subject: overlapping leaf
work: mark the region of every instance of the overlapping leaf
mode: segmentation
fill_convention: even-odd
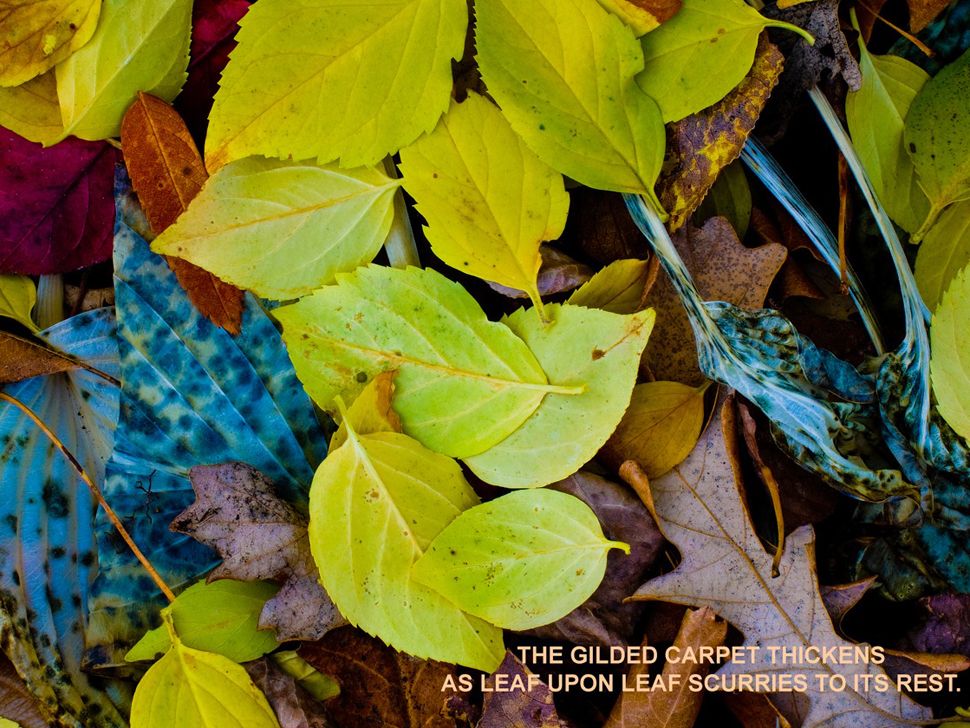
[[[953,281],[944,295],[934,316],[931,331],[932,342],[931,357],[932,384],[941,415],[956,432],[965,438],[970,437],[970,399],[966,386],[970,365],[965,358],[970,347],[967,337],[966,319],[970,311],[970,268],[965,268]]]
[[[123,115],[141,90],[169,102],[176,96],[185,80],[188,58],[192,0],[162,0],[133,4],[124,0],[104,0],[98,27],[90,42],[56,67],[57,91],[64,126],[61,138],[72,135],[91,140],[104,139],[118,135]]]
[[[37,294],[36,287],[32,280],[26,276],[6,275],[0,275],[0,316],[12,319],[24,326],[31,329],[38,330],[31,316],[31,312],[36,304]]]
[[[617,314],[631,314],[643,308],[648,286],[650,267],[648,262],[636,259],[622,259],[613,262],[599,271],[586,283],[572,294],[567,301],[571,305],[602,309]]]
[[[649,32],[668,20],[679,11],[682,5],[682,0],[599,0],[602,5],[622,19],[640,35]]]
[[[444,596],[454,605],[491,623],[508,629],[523,630],[551,623],[565,616],[585,601],[599,586],[606,568],[608,551],[616,547],[629,553],[630,545],[605,539],[595,514],[587,505],[572,495],[549,489],[536,489],[511,493],[464,511],[448,524],[431,542],[412,568],[413,579]]]
[[[925,304],[931,311],[937,307],[947,289],[958,273],[970,263],[970,201],[964,201],[951,206],[942,213],[927,233],[920,246],[915,267],[915,277]]]
[[[464,0],[396,0],[380,4],[346,3],[339,0],[271,0],[255,5],[240,22],[239,43],[224,73],[211,115],[205,154],[211,172],[231,161],[253,154],[326,163],[339,159],[342,167],[372,165],[432,128],[448,105],[451,86],[451,61],[461,56],[468,19]]]
[[[559,237],[564,229],[569,202],[561,176],[532,153],[493,104],[472,92],[462,104],[454,104],[433,132],[401,152],[405,188],[415,197],[418,209],[429,223],[425,230],[434,252],[449,265],[461,271],[512,288],[526,291],[536,306],[542,308],[536,279],[541,264],[540,243]]]
[[[476,3],[476,35],[479,65],[490,94],[496,99],[513,128],[545,163],[583,184],[596,188],[653,195],[653,186],[662,164],[665,136],[657,104],[629,80],[643,68],[642,53],[632,31],[593,0],[538,0],[529,4],[507,0],[481,0]]]
[[[0,87],[17,86],[45,72],[83,46],[92,36],[97,25],[102,0],[46,0],[42,2],[25,3],[6,0],[0,7]]]
[[[399,183],[374,168],[341,169],[334,165],[320,166],[253,157],[227,164],[209,179],[181,217],[158,237],[151,247],[155,252],[182,258],[209,271],[228,282],[277,300],[294,299],[334,280],[336,274],[372,261],[384,241],[393,219],[393,197]]]
[[[11,636],[4,647],[40,704],[48,720],[71,726],[118,728],[122,726],[123,693],[94,686],[81,667],[84,645],[82,629],[90,623],[86,607],[98,554],[94,538],[95,500],[64,456],[25,415],[8,403],[0,403],[0,486],[5,494],[0,512],[5,547],[0,554],[0,590],[4,596],[0,621]],[[102,480],[118,415],[119,387],[84,368],[67,373],[30,379],[3,389],[32,409],[76,457],[95,482]],[[55,326],[43,334],[48,343],[112,376],[119,376],[118,357],[113,315],[106,309],[80,315]]]
[[[47,146],[51,146],[63,138],[63,126],[57,94],[55,74],[52,70],[17,87],[0,87],[0,125],[26,139]]]
[[[337,284],[327,287],[293,305],[278,309],[275,314],[283,325],[285,341],[302,382],[318,405],[332,409],[335,397],[343,393],[349,401],[363,389],[364,383],[384,371],[397,370],[395,406],[407,433],[432,450],[456,457],[469,457],[502,441],[525,421],[549,392],[579,393],[575,388],[552,385],[526,345],[503,324],[489,322],[475,300],[458,284],[433,271],[416,269],[398,270],[373,266],[337,276]]]
[[[311,491],[309,536],[312,553],[324,587],[348,621],[396,648],[422,658],[431,658],[486,670],[494,668],[503,653],[501,630],[463,611],[440,594],[413,579],[411,570],[443,528],[479,501],[454,460],[426,449],[416,440],[398,432],[383,431],[358,434],[350,417],[345,420],[347,441],[331,451],[315,475]]]
[[[110,256],[114,211],[112,183],[117,153],[106,144],[69,140],[46,150],[5,129],[0,130],[0,271],[33,275],[71,271],[103,261]]]
[[[531,310],[519,309],[506,320],[508,327],[528,345],[553,384],[563,388],[564,393],[550,392],[544,397],[535,412],[517,429],[496,445],[465,460],[469,468],[486,482],[510,488],[525,488],[541,486],[566,478],[592,459],[616,427],[629,403],[640,359],[653,326],[655,314],[650,310],[624,316],[601,310],[567,305],[546,306],[551,323],[545,325]]]
[[[322,455],[324,440],[309,400],[298,383],[273,324],[254,301],[246,299],[241,335],[234,337],[209,322],[193,309],[168,267],[132,229],[137,211],[126,204],[118,206],[128,214],[118,220],[115,242],[115,281],[121,353],[122,413],[104,487],[106,497],[127,524],[136,541],[169,584],[177,589],[216,565],[213,553],[187,536],[170,532],[169,522],[193,501],[193,492],[187,475],[191,466],[240,460],[262,471],[278,484],[282,496],[296,504],[304,501],[314,465]],[[157,623],[158,595],[125,547],[115,546],[112,528],[105,520],[98,525],[99,542],[105,545],[91,609],[93,628],[88,630],[89,660],[95,664],[122,664],[123,646]]]

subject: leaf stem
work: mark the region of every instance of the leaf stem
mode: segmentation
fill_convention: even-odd
[[[0,401],[5,401],[15,406],[31,419],[70,463],[104,511],[132,552],[170,603],[175,600],[175,595],[148,559],[134,541],[120,519],[107,502],[100,489],[89,476],[72,452],[66,447],[52,430],[39,418],[37,414],[21,401],[4,392],[0,392]]]
[[[766,27],[773,27],[786,29],[799,35],[811,46],[814,46],[815,42],[815,38],[806,30],[794,24],[782,21],[766,19]]]

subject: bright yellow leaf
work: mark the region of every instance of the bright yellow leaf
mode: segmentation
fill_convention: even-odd
[[[536,307],[542,307],[536,280],[541,263],[540,243],[559,237],[565,225],[569,202],[561,175],[535,156],[492,103],[472,92],[464,103],[452,105],[433,132],[401,151],[405,189],[414,196],[419,211],[430,224],[424,229],[435,253],[448,265],[491,282],[526,291]]]
[[[63,124],[57,94],[55,75],[54,71],[50,71],[19,86],[6,88],[0,87],[0,125],[29,140],[40,143],[45,146],[51,146],[63,138]]]

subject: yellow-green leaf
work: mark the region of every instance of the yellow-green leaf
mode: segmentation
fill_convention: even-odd
[[[30,315],[36,303],[37,297],[36,285],[28,276],[10,275],[0,275],[0,316],[10,318],[35,331],[40,331]]]
[[[530,347],[553,384],[582,389],[582,395],[547,394],[537,409],[518,429],[491,449],[464,460],[469,468],[486,482],[508,488],[526,488],[546,485],[572,475],[595,455],[619,423],[631,397],[641,356],[654,322],[654,311],[649,310],[626,316],[570,305],[550,305],[545,308],[553,323],[544,325],[532,310],[519,309],[507,319],[507,324]]]
[[[593,0],[477,0],[476,5],[476,34],[479,66],[489,90],[518,134],[547,164],[583,184],[595,188],[653,196],[653,188],[663,160],[666,137],[657,104],[629,80],[643,68],[643,54],[631,29]]]
[[[931,310],[935,310],[945,291],[955,276],[970,263],[970,200],[954,204],[946,209],[929,229],[919,248],[915,268],[916,281],[925,303]]]
[[[50,71],[19,86],[6,88],[0,86],[0,125],[31,141],[37,142],[49,147],[63,138],[63,125],[57,95],[55,75],[54,71]]]
[[[958,434],[965,438],[970,438],[970,389],[966,386],[970,377],[970,327],[966,326],[970,314],[970,267],[963,269],[954,279],[944,294],[932,320],[931,333],[931,379],[940,414]]]
[[[232,725],[250,728],[280,728],[274,713],[263,694],[250,679],[244,668],[221,655],[195,650],[176,641],[169,652],[148,670],[137,686],[132,703],[131,728],[169,728],[185,726],[195,728],[225,728]]]
[[[177,95],[185,80],[188,61],[192,6],[192,0],[153,0],[149,2],[132,2],[128,0],[104,0],[100,21],[91,41],[56,67],[57,90],[64,128],[62,136],[74,135],[84,139],[95,140],[119,136],[122,117],[140,90],[170,102]]]
[[[846,117],[854,145],[881,201],[892,219],[901,227],[910,232],[916,231],[929,212],[929,201],[917,182],[915,167],[903,144],[904,121],[914,98],[929,78],[928,74],[916,65],[900,57],[891,55],[872,56],[860,39],[860,66],[864,77],[859,91],[849,92],[846,102]]]
[[[567,301],[570,305],[601,309],[618,314],[631,314],[642,309],[650,273],[650,264],[646,261],[635,259],[621,259],[608,265],[594,275],[588,282],[572,293]]]
[[[101,7],[101,0],[35,0],[29,3],[22,0],[0,0],[0,87],[18,86],[46,72],[88,42],[95,31]]]
[[[399,183],[375,168],[340,169],[334,165],[321,166],[254,157],[229,164],[211,176],[180,218],[157,238],[151,248],[161,254],[182,258],[239,287],[249,289],[266,298],[281,300],[297,298],[333,281],[338,272],[349,271],[372,260],[379,251],[393,220],[393,197]]]
[[[719,101],[741,82],[753,65],[759,36],[765,27],[776,26],[804,32],[794,26],[766,18],[742,0],[684,0],[682,9],[672,18],[657,29],[642,38],[644,69],[637,77],[637,84],[658,103],[664,122],[679,120]]]
[[[620,18],[635,31],[638,36],[650,32],[678,12],[681,6],[681,0],[598,0],[602,6]]]
[[[399,418],[393,409],[392,402],[396,372],[391,371],[379,374],[371,380],[350,407],[345,416],[346,421],[341,423],[328,445],[331,450],[336,449],[346,441],[349,426],[358,434],[364,435],[382,432],[402,432],[402,426]]]
[[[414,655],[491,671],[499,664],[504,650],[501,630],[461,611],[439,594],[411,579],[411,568],[435,538],[456,516],[479,501],[454,460],[426,449],[415,440],[400,433],[387,432],[359,435],[348,428],[346,443],[331,452],[318,469],[311,486],[309,533],[311,550],[326,591],[348,621],[398,649]]]
[[[618,547],[629,554],[629,545],[607,540],[593,511],[577,497],[557,491],[538,489],[511,493],[466,511],[453,520],[434,540],[412,569],[413,580],[433,589],[464,610],[501,627],[516,630],[530,629],[556,621],[583,603],[596,590],[604,575],[608,550]]]
[[[472,92],[464,103],[454,104],[433,132],[400,152],[405,187],[416,200],[417,208],[429,223],[425,230],[435,254],[450,266],[483,279],[527,292],[535,305],[542,307],[536,279],[541,264],[540,243],[559,237],[564,229],[569,201],[560,175],[534,155],[492,103]]]
[[[456,457],[469,457],[502,441],[530,416],[548,392],[578,392],[576,388],[550,385],[539,363],[523,342],[501,323],[490,322],[473,298],[460,286],[434,271],[414,268],[400,270],[371,265],[337,277],[337,282],[292,305],[274,311],[284,328],[283,336],[297,373],[312,398],[323,408],[332,408],[336,395],[356,396],[368,380],[385,371],[398,370],[394,405],[403,422],[404,431],[432,450]]]
[[[919,183],[930,200],[931,208],[923,228],[913,236],[918,241],[943,209],[953,202],[970,198],[970,71],[970,49],[955,61],[945,67],[924,85],[913,101],[905,121],[904,142],[911,156],[919,177]]]
[[[279,587],[269,582],[256,581],[248,582],[225,579],[209,583],[199,582],[186,589],[163,611],[170,615],[177,634],[183,643],[195,649],[219,654],[239,663],[253,660],[275,649],[279,644],[272,630],[260,630],[258,624],[261,611],[265,603],[277,593]],[[145,634],[124,657],[128,661],[151,660],[171,647],[168,625],[163,625]]]
[[[657,381],[638,385],[634,388],[630,405],[617,428],[600,454],[613,467],[617,467],[627,460],[635,460],[650,479],[659,477],[684,460],[693,449],[701,433],[704,415],[704,395],[707,385],[695,388],[676,382]]]
[[[372,165],[432,128],[449,104],[452,85],[451,61],[462,55],[468,19],[466,0],[387,0],[377,3],[364,0],[261,0],[242,18],[237,47],[223,75],[210,118],[205,157],[210,171],[232,160],[254,154],[302,160],[315,159],[322,164],[339,159],[342,166]]]
[[[20,724],[6,718],[0,717],[0,728],[21,728]]]

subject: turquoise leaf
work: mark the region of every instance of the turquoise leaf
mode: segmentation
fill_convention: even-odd
[[[126,726],[122,713],[129,698],[120,685],[92,679],[80,670],[88,618],[85,608],[98,559],[94,535],[95,500],[68,461],[30,419],[11,404],[0,403],[0,556],[0,625],[5,633],[4,650],[39,701],[51,724],[92,728]],[[119,387],[89,370],[79,369],[72,372],[33,378],[8,386],[3,390],[29,407],[71,451],[95,482],[101,481],[111,451],[119,404]],[[112,377],[119,375],[114,316],[110,309],[101,309],[60,322],[40,335],[52,346],[74,356]]]
[[[122,386],[120,416],[113,452],[106,468],[105,496],[164,580],[176,591],[192,583],[218,563],[214,552],[185,535],[169,531],[170,521],[196,499],[187,475],[190,467],[236,461],[249,464],[277,483],[282,498],[302,508],[316,466],[325,454],[325,438],[311,403],[298,379],[275,326],[256,300],[247,295],[241,334],[235,338],[196,312],[163,259],[150,251],[147,241],[134,230],[145,230],[137,210],[128,199],[126,180],[116,185],[119,215],[116,225],[114,247],[115,285]],[[90,607],[87,664],[100,667],[122,665],[125,648],[158,623],[161,594],[101,513],[96,526],[101,559]]]

